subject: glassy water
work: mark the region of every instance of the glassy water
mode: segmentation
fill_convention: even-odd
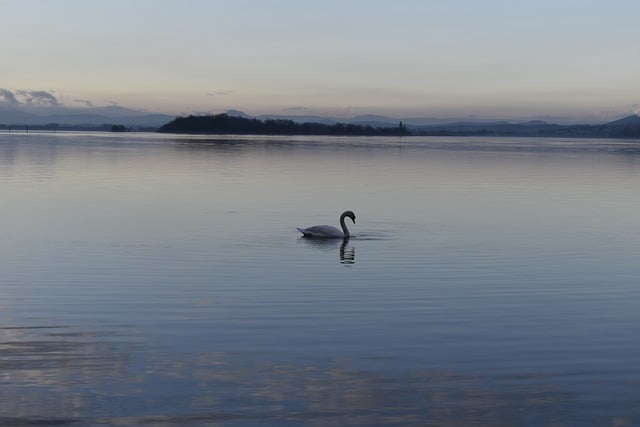
[[[148,134],[2,133],[0,141],[0,425],[158,425],[283,426],[290,425],[567,426],[580,425],[627,426],[640,424],[640,282],[640,141],[464,138],[182,137]],[[351,240],[322,242],[300,238],[294,227],[338,223],[338,215],[348,208],[358,215]]]

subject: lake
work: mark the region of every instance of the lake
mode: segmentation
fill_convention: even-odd
[[[0,134],[0,425],[323,426],[472,426],[630,426],[640,424],[640,262],[640,140],[395,137],[391,138],[182,136],[135,133],[4,133]],[[338,225],[338,215],[347,208],[357,213],[356,225],[346,220],[353,237],[345,242],[303,239],[295,228],[319,224]]]

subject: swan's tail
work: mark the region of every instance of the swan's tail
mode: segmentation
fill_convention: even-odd
[[[306,236],[310,234],[304,229],[300,228],[299,228],[297,227],[296,229],[304,235],[302,236]]]

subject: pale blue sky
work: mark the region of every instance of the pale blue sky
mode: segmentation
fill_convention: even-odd
[[[3,20],[0,30],[0,88],[16,93],[20,91],[49,91],[65,106],[116,103],[123,106],[170,113],[217,112],[232,108],[252,113],[315,113],[343,116],[370,113],[403,116],[521,118],[547,115],[598,120],[632,113],[640,103],[640,55],[638,51],[640,0],[565,0],[333,1],[271,1],[57,0],[0,0]]]

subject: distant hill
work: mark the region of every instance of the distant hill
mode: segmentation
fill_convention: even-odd
[[[627,126],[636,127],[640,127],[640,116],[634,114],[611,122],[605,124],[605,126],[610,127]]]
[[[604,131],[609,137],[632,138],[640,138],[640,117],[634,114],[605,124],[602,127]]]

